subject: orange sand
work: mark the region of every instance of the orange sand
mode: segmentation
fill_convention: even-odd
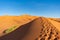
[[[4,30],[5,30],[12,27],[13,26],[17,26],[17,28],[20,26],[29,22],[38,17],[33,16],[23,15],[21,16],[0,16],[0,34],[2,35]]]
[[[59,20],[58,20],[54,18],[50,18],[40,17],[27,15],[23,15],[19,16],[0,16],[0,33],[1,37],[0,35],[0,40],[60,40],[60,24]],[[17,25],[17,28],[13,31],[10,33],[3,35],[4,34],[3,31],[15,25],[16,25]]]

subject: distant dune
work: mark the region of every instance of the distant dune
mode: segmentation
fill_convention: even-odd
[[[34,16],[26,15],[22,15],[20,16],[0,16],[0,40],[60,40],[60,18],[50,18],[42,17]]]

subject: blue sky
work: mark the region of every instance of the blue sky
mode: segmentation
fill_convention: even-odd
[[[27,14],[39,16],[54,17],[60,17],[60,0],[0,0],[0,15],[18,15]]]

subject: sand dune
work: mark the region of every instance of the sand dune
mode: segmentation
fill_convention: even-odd
[[[21,16],[0,16],[0,35],[1,33],[0,37],[2,34],[6,34],[4,33],[3,32],[3,31],[8,29],[14,26],[18,26],[15,28],[19,28],[18,27],[27,23],[31,21],[36,18],[38,17],[33,16],[23,15]]]
[[[48,18],[55,21],[60,22],[60,18]]]
[[[60,40],[60,22],[56,21],[54,20],[56,19],[50,18],[40,17],[27,15],[23,15],[21,16],[1,16],[0,19],[1,19],[0,24],[1,25],[0,28],[1,28],[0,31],[1,31],[0,33],[1,37],[0,35],[0,40]],[[11,32],[6,34],[5,32],[7,28],[8,29],[11,28],[13,26],[16,25],[17,27]]]

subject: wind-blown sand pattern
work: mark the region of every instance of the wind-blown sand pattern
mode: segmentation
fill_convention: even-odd
[[[0,40],[60,40],[60,22],[52,18],[39,17],[35,16],[25,15],[21,16],[1,16],[0,19],[1,19],[0,24],[0,29],[1,27],[0,32],[1,30],[0,35]],[[13,30],[13,31],[9,33],[5,33],[6,29],[8,29],[12,27],[13,26],[15,25],[18,26],[14,29],[16,30]]]

